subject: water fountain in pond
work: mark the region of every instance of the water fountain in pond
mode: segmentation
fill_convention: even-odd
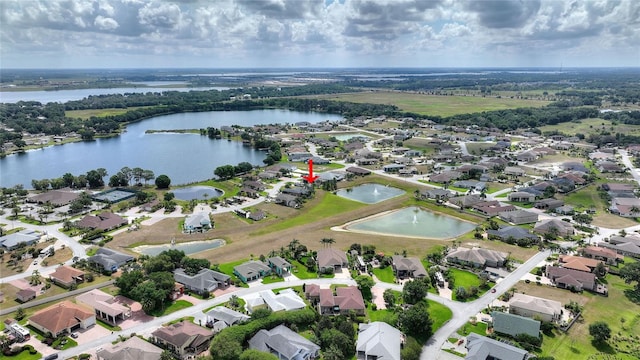
[[[341,189],[336,192],[337,195],[345,198],[369,204],[373,204],[399,196],[405,193],[403,190],[389,186],[385,186],[381,184],[368,183],[345,189]]]
[[[373,194],[374,196],[378,196],[379,194],[377,187],[375,188],[374,189]]]
[[[417,218],[417,214],[415,214],[414,213],[413,218],[412,224],[417,224],[418,222]]]

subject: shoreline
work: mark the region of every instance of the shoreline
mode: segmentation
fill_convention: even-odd
[[[139,255],[145,255],[141,250],[152,248],[163,247],[169,245],[169,249],[174,248],[177,250],[176,245],[187,245],[205,243],[218,243],[221,245],[214,247],[205,249],[195,252],[187,254],[188,255],[196,254],[204,251],[216,249],[224,246],[227,244],[226,240],[219,238],[214,238],[216,239],[198,240],[181,242],[177,242],[172,246],[170,242],[168,243],[158,244],[148,245],[150,244],[137,245],[133,247],[128,247],[122,248]]]

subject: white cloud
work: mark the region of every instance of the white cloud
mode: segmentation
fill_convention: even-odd
[[[103,17],[102,15],[98,15],[100,16],[97,16],[94,22],[95,26],[101,30],[113,30],[119,27],[119,25],[117,21],[113,19],[108,17]]]

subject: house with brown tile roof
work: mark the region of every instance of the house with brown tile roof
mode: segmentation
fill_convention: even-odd
[[[50,280],[56,284],[57,284],[68,289],[71,285],[83,282],[85,273],[82,271],[66,265],[60,265],[54,272],[50,274]]]
[[[589,246],[581,250],[582,255],[586,257],[602,260],[609,264],[615,264],[620,261],[624,260],[624,257],[616,252],[616,250],[603,247],[593,246]]]
[[[321,315],[337,315],[339,314],[346,315],[353,311],[358,315],[363,315],[366,307],[360,290],[355,286],[350,286],[346,287],[338,287],[335,291],[335,296],[332,289],[319,289],[319,299],[318,310]]]
[[[153,332],[150,340],[157,345],[168,350],[181,359],[186,359],[199,354],[207,350],[213,335],[212,331],[194,324],[188,321],[182,321],[168,326],[164,326]]]
[[[315,306],[319,301],[320,293],[320,286],[316,284],[304,284],[303,287],[305,295],[305,296],[311,303],[311,304]]]
[[[594,270],[602,261],[578,256],[568,255],[559,255],[559,262],[561,267],[575,270],[589,272],[593,272]]]
[[[96,216],[92,215],[87,215],[79,221],[75,225],[80,228],[95,229],[103,230],[104,231],[114,229],[121,226],[126,225],[128,221],[116,214],[106,211],[101,213]]]
[[[68,301],[62,301],[35,313],[29,319],[29,324],[38,330],[45,334],[49,333],[54,337],[66,333],[70,333],[79,328],[85,329],[95,324],[96,320],[94,312],[89,308],[82,305],[78,305]]]
[[[109,344],[97,350],[96,355],[98,360],[160,360],[163,350],[156,346],[136,336],[132,336],[128,340],[114,344]]]
[[[341,251],[331,248],[326,248],[317,251],[317,256],[318,268],[320,271],[324,269],[332,268],[335,270],[337,270],[348,266],[348,260],[345,253]]]
[[[546,275],[557,287],[569,289],[574,289],[577,291],[585,290],[596,291],[597,287],[596,278],[595,274],[577,270],[554,266],[546,266]]]
[[[22,289],[17,292],[16,295],[17,300],[23,303],[27,302],[35,298],[37,294],[36,295],[36,291],[28,288],[26,289]]]

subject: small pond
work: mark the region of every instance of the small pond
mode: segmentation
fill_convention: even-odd
[[[188,201],[195,199],[199,200],[215,198],[222,196],[224,193],[223,191],[213,187],[207,186],[188,186],[190,187],[179,188],[172,190],[174,194],[176,199]]]
[[[181,243],[173,245],[169,244],[157,245],[142,245],[130,249],[138,253],[151,256],[155,256],[166,250],[173,249],[184,251],[186,255],[192,254],[206,250],[218,248],[224,245],[225,241],[221,239],[217,239],[213,240],[210,240]]]
[[[445,215],[436,213],[416,207],[409,207],[376,215],[348,224],[345,229],[356,232],[373,233],[395,236],[402,236],[437,239],[448,239],[456,237],[468,232],[474,229],[476,225],[472,223],[464,221]]]
[[[369,183],[371,184],[363,184],[352,188],[342,189],[336,192],[337,195],[351,200],[369,204],[373,204],[399,196],[405,193],[403,190],[396,188],[379,184]]]

